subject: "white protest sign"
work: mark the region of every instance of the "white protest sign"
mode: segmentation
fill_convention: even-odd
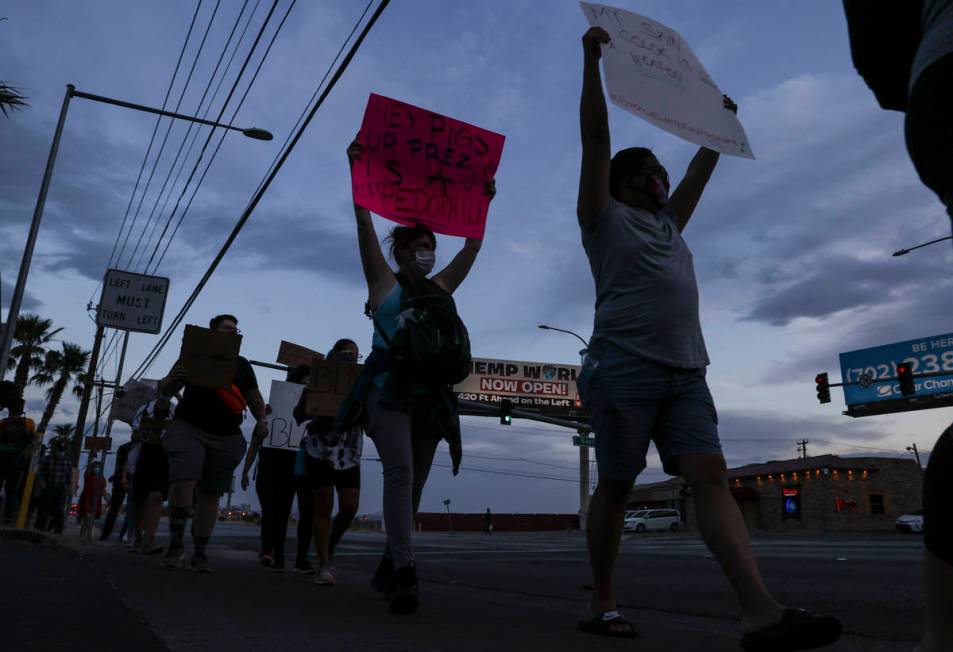
[[[271,413],[267,416],[268,426],[268,434],[262,443],[262,447],[297,451],[301,441],[306,432],[307,422],[297,425],[293,416],[293,411],[299,400],[301,392],[305,389],[304,385],[274,380],[271,384],[270,394],[268,402],[271,408]]]
[[[123,330],[156,334],[160,332],[169,284],[169,278],[143,275],[110,268],[105,277],[97,317],[97,325]]]
[[[612,40],[601,48],[608,94],[614,104],[683,139],[722,153],[754,159],[745,131],[734,113],[724,108],[723,94],[678,32],[649,18],[609,6],[580,2],[582,9],[591,25],[605,29]]]
[[[112,403],[110,419],[121,421],[131,425],[139,409],[156,398],[158,394],[158,380],[143,379],[141,380],[130,380],[126,382],[122,389],[121,395],[117,396]]]

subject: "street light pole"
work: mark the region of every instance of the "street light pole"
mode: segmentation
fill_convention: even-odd
[[[905,255],[915,250],[940,242],[953,239],[953,235],[947,236],[937,239],[918,245],[908,248],[901,249],[897,251],[892,254],[893,257],[897,257]]]
[[[579,510],[580,530],[586,531],[587,526],[587,519],[590,499],[589,488],[589,468],[590,464],[589,447],[586,443],[588,432],[581,430],[577,433],[583,438],[583,444],[579,446],[579,495],[580,505]],[[588,350],[588,343],[579,335],[575,332],[546,325],[539,325],[539,329],[556,331],[574,336],[583,343],[584,349],[580,351],[580,356],[584,358]]]
[[[40,189],[16,284],[0,342],[0,381],[4,378],[6,368],[13,340],[40,224],[70,101],[73,96],[177,119],[181,119],[226,129],[241,131],[245,136],[259,140],[270,140],[274,137],[270,132],[257,128],[242,128],[181,114],[83,92],[76,90],[74,85],[68,84]]]
[[[910,446],[906,447],[907,452],[913,452],[915,456],[918,467],[922,469],[922,466],[917,447],[916,442]]]

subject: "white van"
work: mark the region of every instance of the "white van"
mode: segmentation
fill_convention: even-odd
[[[657,510],[646,510],[630,517],[627,516],[624,523],[624,528],[626,532],[666,531],[678,531],[681,521],[679,510],[655,509]]]

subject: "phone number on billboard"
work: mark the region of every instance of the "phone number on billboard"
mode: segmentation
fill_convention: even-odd
[[[901,361],[910,364],[913,375],[926,373],[953,372],[953,351],[946,351],[940,355],[932,354],[925,354],[919,357],[908,357]],[[892,362],[888,364],[880,364],[876,366],[868,366],[864,368],[847,368],[845,382],[858,382],[865,376],[873,380],[888,380],[895,379],[897,375],[897,362]]]

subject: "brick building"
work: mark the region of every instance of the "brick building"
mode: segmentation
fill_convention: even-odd
[[[914,460],[878,457],[844,458],[832,455],[770,462],[729,469],[728,474],[730,488],[749,528],[763,530],[810,530],[855,531],[894,530],[896,517],[921,508],[922,472]],[[696,521],[691,491],[680,477],[663,482],[635,486],[630,499],[630,508],[646,507],[679,509],[686,526],[694,529]]]

